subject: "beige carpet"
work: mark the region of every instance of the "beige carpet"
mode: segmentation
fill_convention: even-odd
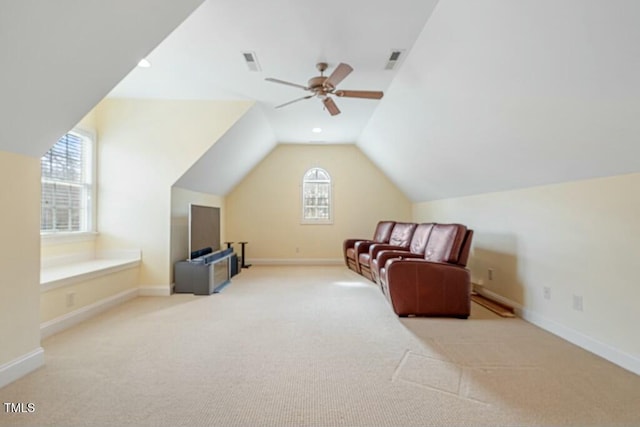
[[[210,296],[176,295],[166,298],[139,298],[44,341],[46,367],[0,390],[0,402],[34,402],[36,413],[14,414],[0,413],[0,425],[59,426],[549,426],[640,426],[640,378],[521,320],[502,318],[475,304],[470,319],[396,318],[376,286],[343,267],[253,267],[242,272],[222,294]]]

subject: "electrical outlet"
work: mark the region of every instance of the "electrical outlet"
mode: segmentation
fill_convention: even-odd
[[[544,299],[549,300],[551,299],[551,291],[550,287],[544,287],[543,289],[543,293]]]
[[[573,308],[574,310],[582,312],[583,310],[583,297],[578,295],[573,295]]]
[[[70,292],[66,294],[66,305],[67,307],[71,307],[75,305],[75,292]]]
[[[300,248],[298,247],[296,247],[295,250],[296,253],[300,253]]]
[[[492,281],[494,278],[494,269],[490,268],[487,271],[487,276],[489,281]]]

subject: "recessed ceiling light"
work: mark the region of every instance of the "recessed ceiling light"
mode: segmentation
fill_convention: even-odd
[[[139,67],[143,68],[147,68],[151,67],[151,63],[146,59],[143,59],[139,61],[138,66]]]
[[[322,131],[322,129],[318,127],[316,127],[312,129],[312,132],[315,133],[321,133]]]

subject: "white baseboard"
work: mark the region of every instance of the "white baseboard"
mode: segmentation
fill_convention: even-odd
[[[516,315],[527,321],[584,349],[615,364],[640,376],[640,359],[573,329],[549,319],[531,310],[525,308],[520,304],[514,302],[495,293],[476,285],[474,288],[479,294],[514,308]]]
[[[562,338],[609,361],[640,376],[640,359],[636,357],[586,335],[548,319],[530,310],[522,309],[522,313],[517,313],[525,320]]]
[[[170,296],[172,288],[169,284],[169,286],[145,286],[138,288],[138,296]]]
[[[292,258],[288,259],[284,258],[273,259],[269,258],[255,258],[247,260],[249,264],[256,265],[277,265],[281,266],[292,265],[305,265],[310,266],[333,265],[341,265],[345,263],[343,258],[334,259],[336,258]]]
[[[20,357],[2,365],[0,365],[0,388],[1,388],[43,366],[44,366],[44,351],[42,347],[39,347],[34,350]]]
[[[100,313],[125,302],[138,296],[138,288],[125,291],[83,307],[51,320],[41,323],[40,327],[41,333],[41,338],[43,339],[71,327]]]

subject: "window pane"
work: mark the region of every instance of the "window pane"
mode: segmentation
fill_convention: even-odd
[[[320,168],[312,168],[307,171],[304,176],[302,190],[303,219],[308,220],[330,220],[331,205],[330,207],[331,199],[330,195],[331,187],[330,175],[324,170]]]
[[[72,133],[68,133],[57,141],[56,144],[41,158],[41,174],[42,178],[41,189],[41,231],[88,231],[90,208],[91,185],[90,178],[90,158],[91,140]]]

